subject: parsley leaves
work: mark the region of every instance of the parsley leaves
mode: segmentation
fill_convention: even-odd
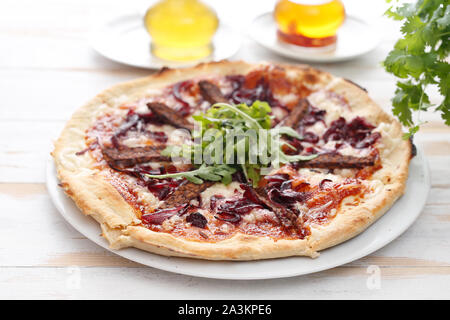
[[[409,138],[417,132],[422,123],[419,117],[421,111],[433,110],[440,113],[446,125],[450,125],[450,65],[446,60],[450,50],[450,2],[446,0],[419,0],[413,3],[407,3],[397,6],[391,6],[385,14],[393,19],[404,21],[401,30],[403,38],[398,40],[382,64],[387,71],[404,80],[398,80],[394,98],[392,99],[393,111],[403,125],[409,127],[409,132],[405,134],[404,138]],[[438,86],[442,101],[438,104],[431,104],[427,91],[431,86]],[[416,121],[412,118],[417,115]]]

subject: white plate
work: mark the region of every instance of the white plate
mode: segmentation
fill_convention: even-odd
[[[156,69],[165,66],[175,68],[185,67],[194,65],[200,62],[215,61],[229,58],[237,52],[241,43],[241,37],[229,28],[221,25],[218,29],[213,39],[213,44],[214,50],[212,55],[206,59],[187,62],[176,62],[163,60],[156,57],[151,54],[150,47],[151,38],[145,29],[143,23],[143,17],[138,14],[130,14],[118,17],[97,28],[92,34],[90,38],[91,46],[100,54],[114,61],[132,66],[150,69]]]
[[[211,261],[161,256],[133,248],[127,248],[116,251],[109,249],[107,241],[100,236],[100,228],[97,222],[91,218],[82,214],[71,199],[66,196],[62,189],[58,185],[53,159],[49,159],[47,165],[47,188],[56,207],[62,215],[72,226],[89,239],[108,250],[127,259],[152,267],[172,272],[194,276],[223,279],[261,279],[280,278],[307,274],[332,268],[361,258],[381,248],[399,236],[416,220],[425,204],[430,187],[430,181],[428,165],[420,150],[417,156],[410,162],[410,172],[405,195],[399,199],[389,211],[360,235],[337,246],[324,250],[318,258],[314,259],[306,257],[294,257],[268,260],[235,262]]]
[[[371,25],[351,15],[347,15],[344,23],[339,29],[337,34],[338,38],[335,49],[327,52],[320,52],[321,49],[311,48],[305,48],[280,42],[277,38],[277,27],[271,12],[259,16],[252,22],[249,32],[250,37],[264,47],[280,55],[297,60],[315,62],[332,62],[348,60],[364,54],[374,49],[380,41],[379,31]]]

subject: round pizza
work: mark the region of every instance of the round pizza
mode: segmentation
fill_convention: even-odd
[[[403,193],[408,175],[409,162],[415,151],[412,141],[403,139],[402,126],[371,100],[365,89],[350,81],[304,65],[291,65],[221,61],[201,64],[187,69],[163,69],[148,77],[117,85],[101,93],[75,112],[55,144],[53,155],[61,185],[83,213],[92,217],[100,224],[103,235],[114,249],[133,247],[163,255],[215,260],[251,260],[295,256],[318,257],[318,252],[354,237],[385,213]]]

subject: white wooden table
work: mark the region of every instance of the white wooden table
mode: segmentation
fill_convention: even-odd
[[[206,279],[178,275],[138,265],[106,251],[85,238],[64,221],[52,204],[45,187],[45,165],[52,143],[73,111],[97,93],[113,84],[149,74],[149,71],[124,66],[111,62],[96,54],[89,46],[87,37],[93,25],[104,18],[148,6],[152,1],[68,0],[1,0],[0,5],[0,293],[0,298],[105,298],[124,299],[133,298],[226,299],[235,298],[312,299],[347,298],[450,298],[450,131],[436,115],[423,115],[429,122],[415,138],[423,147],[431,168],[432,188],[425,208],[416,223],[405,233],[386,247],[358,261],[323,272],[294,278],[260,281],[226,281]],[[388,111],[396,80],[382,70],[379,64],[399,35],[397,25],[384,19],[377,22],[384,35],[382,44],[373,52],[356,60],[337,64],[314,65],[320,68],[353,80],[368,89],[372,98]],[[223,22],[230,24],[243,31],[254,16],[272,8],[274,1],[248,0],[209,1],[218,11]],[[288,61],[274,55],[247,39],[244,45],[234,59]],[[369,18],[379,17],[385,8],[382,1],[356,1],[346,1],[348,10],[355,10]]]

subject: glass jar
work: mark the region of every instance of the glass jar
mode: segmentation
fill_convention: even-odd
[[[209,56],[213,50],[211,42],[218,26],[218,18],[213,10],[198,0],[162,0],[149,9],[146,14],[144,20],[144,24],[152,39],[151,49],[153,54],[158,57],[166,60],[181,61],[198,60]]]
[[[345,11],[344,6],[340,0],[279,0],[276,5],[274,11],[274,18],[277,24],[278,28],[277,32],[279,40],[292,44],[307,47],[322,47],[332,45],[336,42],[337,38],[336,34],[338,29],[345,20]]]

